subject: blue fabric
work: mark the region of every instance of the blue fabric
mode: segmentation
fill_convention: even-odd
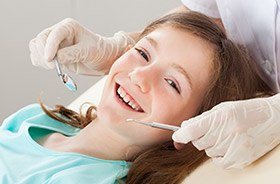
[[[80,129],[73,127],[52,119],[43,112],[39,104],[33,104],[23,108],[17,112],[5,119],[0,129],[0,184],[39,184],[75,184],[73,183],[86,184],[92,183],[97,184],[103,184],[118,183],[117,180],[125,177],[129,168],[129,163],[121,160],[105,160],[77,153],[61,152],[50,150],[41,146],[34,140],[51,132],[59,132],[68,136],[72,136],[78,133]]]

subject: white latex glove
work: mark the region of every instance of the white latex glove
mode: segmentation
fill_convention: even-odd
[[[175,142],[185,144],[191,141],[196,148],[200,150],[205,150],[207,155],[212,158],[215,163],[225,168],[243,168],[259,158],[275,147],[280,143],[280,93],[271,97],[265,98],[258,98],[249,100],[230,102],[224,102],[216,106],[212,109],[198,116],[183,122],[180,129],[175,132],[172,137]]]
[[[123,31],[115,33],[113,37],[107,38],[94,33],[87,29],[71,18],[67,18],[51,27],[44,30],[38,34],[36,38],[32,39],[29,44],[31,61],[33,65],[43,67],[47,69],[53,69],[55,66],[52,60],[56,55],[63,68],[67,68],[69,70],[78,74],[93,75],[103,75],[107,73],[115,60],[123,54],[125,48],[130,44],[134,44],[136,42]]]

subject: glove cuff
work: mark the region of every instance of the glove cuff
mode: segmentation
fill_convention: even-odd
[[[127,33],[123,31],[120,31],[116,33],[115,32],[114,36],[109,38],[103,37],[102,38],[102,39],[109,44],[105,44],[109,47],[105,50],[111,51],[107,53],[107,58],[104,57],[104,55],[101,57],[103,61],[106,61],[106,67],[102,67],[104,68],[100,71],[107,75],[112,65],[120,56],[124,54],[125,49],[130,45],[134,45],[136,43]],[[105,64],[104,62],[103,64]]]
[[[120,56],[124,54],[124,50],[130,45],[134,45],[136,43],[135,40],[130,37],[127,33],[123,31],[118,31],[120,32],[115,33],[113,37],[108,39],[113,39],[115,43],[115,47],[116,51],[115,53],[116,53],[115,59],[119,58]]]
[[[127,34],[127,33],[123,31],[118,31],[120,32],[115,33],[113,37],[117,40],[119,41],[119,43],[123,42],[123,46],[125,46],[125,47],[131,44],[134,45],[136,43],[134,39]]]
[[[118,31],[120,32],[115,33],[113,37],[112,37],[107,38],[97,34],[93,34],[95,35],[93,42],[97,42],[97,48],[98,52],[94,54],[94,57],[89,60],[93,62],[85,63],[77,63],[76,70],[74,71],[81,73],[85,75],[89,74],[92,75],[104,75],[108,74],[110,69],[112,65],[124,52],[127,46],[131,44],[135,45],[135,42],[128,34],[123,31]]]

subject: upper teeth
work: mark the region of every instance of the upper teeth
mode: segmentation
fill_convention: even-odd
[[[124,101],[135,110],[137,111],[141,109],[141,107],[134,101],[133,100],[127,93],[126,95],[126,93],[120,85],[118,89],[117,88],[117,93],[121,96]]]

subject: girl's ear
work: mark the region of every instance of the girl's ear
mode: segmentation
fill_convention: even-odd
[[[130,44],[125,48],[124,53],[131,49],[133,46],[134,45]]]

